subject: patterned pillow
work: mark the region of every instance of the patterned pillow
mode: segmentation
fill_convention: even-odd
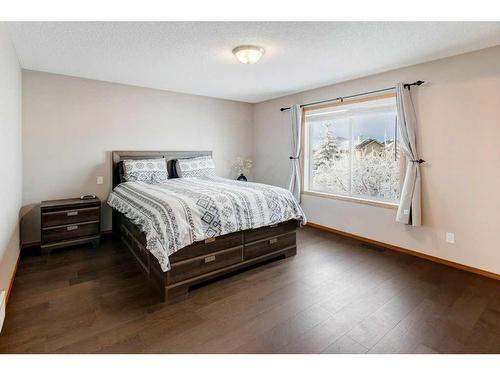
[[[177,173],[179,177],[194,177],[211,176],[215,176],[215,167],[214,162],[211,156],[205,156],[201,157],[186,159],[178,159],[176,163],[176,167]]]
[[[158,159],[127,160],[123,160],[124,180],[132,182],[138,181],[152,184],[157,184],[166,182],[168,179],[168,174],[166,161],[163,157]]]

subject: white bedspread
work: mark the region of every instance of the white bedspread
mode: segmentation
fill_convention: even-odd
[[[305,223],[305,216],[300,206],[289,191],[278,187],[262,184],[236,181],[217,177],[172,178],[163,184],[152,185],[139,182],[126,182],[119,185],[112,191],[108,199],[108,205],[124,214],[146,234],[147,248],[158,260],[164,272],[170,270],[169,255],[195,242],[237,231],[253,229],[294,219]]]

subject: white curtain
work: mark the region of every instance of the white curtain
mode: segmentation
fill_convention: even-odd
[[[401,197],[399,207],[397,213],[396,221],[413,226],[421,226],[421,181],[420,164],[424,161],[419,159],[416,141],[416,131],[417,121],[413,104],[409,88],[405,88],[404,83],[398,83],[396,87],[397,111],[397,127],[401,149],[407,160],[406,171],[401,193]]]
[[[302,110],[300,105],[293,105],[290,110],[291,116],[292,143],[292,147],[290,156],[291,166],[291,173],[289,185],[289,189],[300,204],[301,198],[300,192],[301,180],[300,158],[301,150],[301,128]]]

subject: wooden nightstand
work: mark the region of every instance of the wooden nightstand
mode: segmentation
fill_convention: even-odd
[[[90,242],[96,247],[100,241],[100,220],[101,202],[99,198],[84,200],[77,198],[69,199],[43,201],[41,204],[41,248],[44,253],[56,248]]]

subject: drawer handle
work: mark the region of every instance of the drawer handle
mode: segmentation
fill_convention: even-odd
[[[206,240],[204,241],[206,245],[207,244],[210,243],[215,242],[216,238],[213,237],[211,238],[204,239]]]
[[[277,242],[279,240],[277,238],[273,238],[269,240],[269,244],[273,244]]]
[[[68,213],[67,211],[67,216],[76,216],[78,215],[78,211],[69,211]]]
[[[274,224],[270,225],[270,228],[274,228],[278,227],[278,224]]]
[[[215,261],[216,258],[215,255],[213,255],[211,256],[205,257],[204,261],[206,262],[204,263],[209,263]]]
[[[67,226],[67,230],[69,231],[78,229],[78,225],[70,225],[72,226]]]

